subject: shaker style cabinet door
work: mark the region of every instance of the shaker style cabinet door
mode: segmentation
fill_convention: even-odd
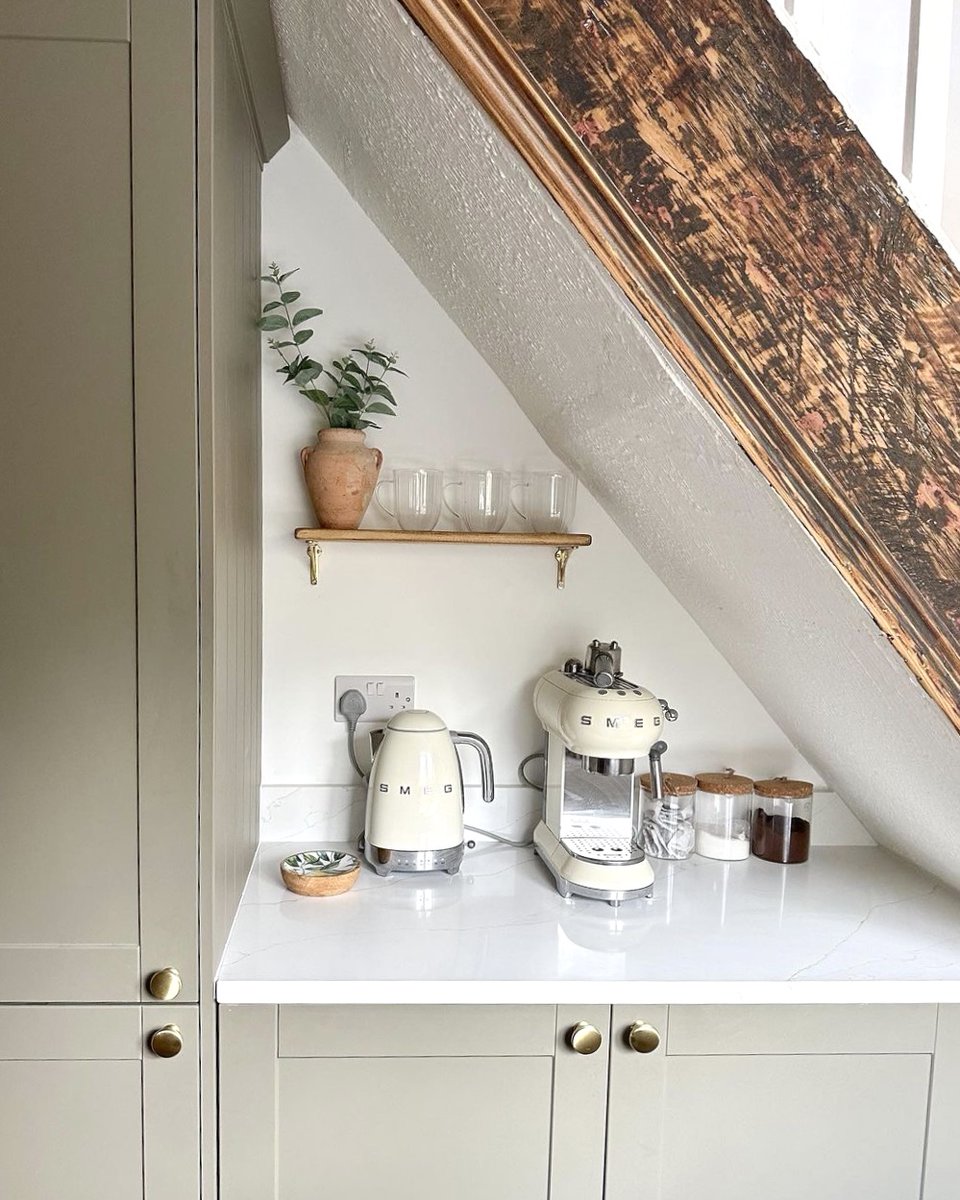
[[[615,1007],[613,1017],[605,1200],[684,1200],[705,1195],[717,1200],[768,1197],[772,1200],[847,1200],[856,1195],[877,1200],[920,1200],[932,1055],[936,1033],[936,1006],[781,1006],[773,1005],[649,1008]]]
[[[221,1200],[315,1200],[315,1196],[388,1195],[400,1200],[491,1200],[601,1200],[603,1133],[606,1098],[606,1038],[610,1008],[583,1007],[574,1014],[550,1006],[358,1007],[221,1007]],[[566,1035],[580,1021],[593,1027],[598,1051],[580,1054],[570,1048]]]
[[[149,1039],[160,1023],[141,1025],[141,1011],[151,1016],[155,1010],[132,1006],[0,1006],[0,1195],[18,1200],[44,1200],[69,1194],[70,1200],[194,1200],[199,1195],[198,1122],[195,1010],[187,1009],[163,1010],[164,1022],[178,1025],[184,1052],[166,1060],[150,1052]]]
[[[137,750],[136,608],[131,307],[129,48],[125,42],[0,39],[0,140],[4,159],[0,253],[5,283],[0,292],[0,359],[3,381],[0,415],[0,470],[5,496],[0,508],[0,664],[0,1000],[138,1000]]]
[[[157,465],[171,457],[151,427],[150,376],[163,389],[164,424],[179,437],[185,407],[186,445],[176,451],[191,466],[185,503],[196,511],[192,269],[179,305],[187,314],[187,345],[168,336],[170,322],[150,308],[152,263],[140,246],[163,238],[149,228],[151,206],[167,203],[161,186],[152,195],[144,177],[157,168],[194,211],[192,135],[186,145],[187,173],[174,177],[163,154],[177,139],[175,110],[150,103],[150,62],[163,64],[176,37],[189,74],[172,73],[192,115],[193,14],[183,0],[157,7],[147,0],[92,0],[87,5],[15,3],[0,11],[0,257],[5,285],[0,290],[0,480],[0,614],[0,1002],[140,1002],[147,973],[169,965],[181,971],[184,998],[195,992],[196,904],[196,743],[196,618],[190,592],[196,572],[195,524],[180,520],[182,479]],[[186,360],[187,392],[170,390],[150,344],[159,340]],[[170,132],[145,154],[137,131],[148,113],[160,113]],[[149,523],[162,503],[167,533],[155,534]],[[170,275],[179,253],[173,241],[161,249]],[[143,909],[144,882],[163,899]],[[143,30],[145,4],[163,31]],[[189,219],[178,238],[190,249],[194,239]],[[163,537],[176,538],[181,551],[172,554]]]

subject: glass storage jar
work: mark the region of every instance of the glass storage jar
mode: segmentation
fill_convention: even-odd
[[[696,777],[697,789],[695,804],[695,849],[697,854],[708,858],[730,861],[747,859],[750,852],[751,817],[753,804],[753,780],[736,774],[730,772],[700,774]]]
[[[813,786],[810,782],[780,778],[758,781],[754,784],[755,800],[752,827],[751,850],[754,855],[767,861],[783,864],[803,863],[809,858],[811,835]]]
[[[671,772],[663,773],[663,798],[658,800],[653,797],[651,790],[651,775],[647,773],[640,775],[641,797],[641,847],[646,855],[663,859],[682,860],[690,857],[694,847],[694,797],[697,782],[693,776]]]

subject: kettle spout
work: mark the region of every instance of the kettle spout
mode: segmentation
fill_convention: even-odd
[[[481,773],[482,799],[487,803],[492,803],[494,799],[494,775],[491,751],[486,741],[478,735],[465,732],[450,731],[451,739],[455,745],[468,745],[477,751],[480,763]]]

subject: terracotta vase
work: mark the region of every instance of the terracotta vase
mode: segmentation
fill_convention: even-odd
[[[371,500],[382,464],[381,450],[365,446],[365,434],[363,430],[327,428],[318,431],[317,444],[302,448],[300,455],[307,487],[319,527],[330,529],[357,529]]]

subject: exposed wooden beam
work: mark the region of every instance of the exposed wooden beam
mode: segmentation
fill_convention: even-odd
[[[896,185],[763,0],[595,0],[594,4],[547,0],[402,0],[406,7],[532,168],[628,296],[732,430],[743,448],[845,578],[930,695],[960,730],[960,277],[937,242],[908,208]]]

